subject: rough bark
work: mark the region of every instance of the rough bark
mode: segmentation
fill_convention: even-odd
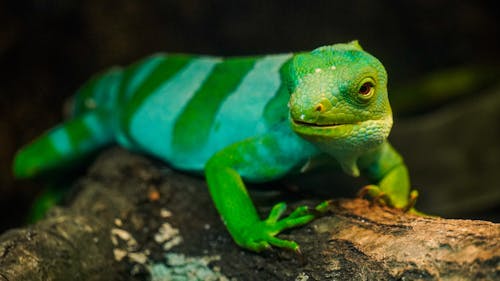
[[[147,280],[152,272],[154,280],[197,280],[311,280],[500,280],[500,225],[484,221],[452,220],[430,217],[419,217],[376,205],[361,199],[335,199],[327,214],[308,225],[280,235],[280,237],[297,241],[301,245],[302,255],[282,250],[274,250],[258,254],[245,251],[235,245],[225,230],[211,202],[203,179],[174,172],[158,163],[153,163],[142,156],[134,155],[119,149],[113,149],[101,156],[86,176],[76,184],[79,193],[68,207],[54,209],[45,220],[23,229],[11,230],[0,236],[0,280]],[[283,192],[256,191],[252,195],[263,214],[282,196]],[[292,205],[306,204],[315,205],[319,200],[292,201]]]

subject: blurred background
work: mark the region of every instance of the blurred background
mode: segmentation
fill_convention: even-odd
[[[391,140],[404,156],[409,166],[415,187],[421,191],[420,208],[427,212],[448,217],[477,218],[499,221],[500,205],[500,124],[500,86],[499,81],[500,49],[499,10],[495,1],[410,0],[406,1],[334,0],[302,1],[157,0],[141,1],[109,0],[36,0],[12,1],[1,0],[0,5],[0,223],[0,231],[23,224],[31,204],[44,185],[43,181],[14,181],[11,175],[11,162],[15,151],[44,131],[62,120],[63,103],[93,73],[116,64],[125,65],[152,53],[160,51],[225,55],[248,55],[308,50],[324,45],[358,39],[364,48],[376,56],[385,64],[390,76],[389,90],[396,120]]]

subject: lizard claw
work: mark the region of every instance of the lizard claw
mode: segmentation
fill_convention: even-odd
[[[307,224],[320,214],[324,214],[330,204],[330,201],[326,201],[316,206],[313,210],[305,206],[298,206],[289,216],[282,218],[282,217],[287,207],[285,203],[279,203],[274,206],[269,213],[268,217],[264,220],[255,222],[247,227],[242,231],[243,235],[234,239],[240,246],[258,252],[269,249],[273,246],[291,250],[300,255],[301,253],[299,246],[296,242],[275,237],[276,235],[285,230]]]
[[[414,209],[413,208],[415,205],[419,195],[417,190],[412,190],[410,193],[408,204],[403,208],[404,213],[409,211]]]
[[[371,204],[376,203],[385,206],[389,206],[394,207],[403,211],[404,212],[408,212],[423,216],[427,215],[418,211],[414,207],[418,198],[418,190],[412,190],[409,195],[408,200],[405,205],[399,206],[394,206],[394,202],[391,199],[390,195],[386,192],[382,191],[378,186],[374,185],[367,185],[360,189],[357,194],[358,198],[363,198],[367,196],[371,198]]]
[[[390,205],[390,199],[386,192],[382,191],[378,186],[374,185],[367,185],[365,186],[359,190],[357,194],[358,198],[365,198],[363,197],[368,196],[372,199],[370,203],[377,203],[383,205]]]

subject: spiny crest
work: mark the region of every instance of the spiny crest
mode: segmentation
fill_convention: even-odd
[[[335,68],[338,63],[343,60],[353,60],[357,53],[365,53],[357,40],[354,41],[319,47],[308,53],[300,53],[295,55],[290,65],[289,74],[290,74],[289,91],[292,92],[302,77],[313,72],[318,71],[318,69]]]
[[[360,44],[358,40],[353,40],[353,41],[346,43],[341,43],[319,47],[312,51],[313,54],[323,52],[347,51],[363,51],[363,49]]]

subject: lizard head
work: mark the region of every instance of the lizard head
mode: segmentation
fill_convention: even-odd
[[[373,56],[362,50],[357,40],[346,44],[337,44],[318,48],[309,53],[300,53],[294,56],[290,64],[288,87],[291,94],[289,103],[291,124],[294,131],[301,136],[315,144],[322,150],[335,156],[341,163],[345,171],[353,175],[360,174],[354,162],[360,154],[381,144],[388,136],[392,123],[392,114],[387,95],[387,74],[381,62]]]

